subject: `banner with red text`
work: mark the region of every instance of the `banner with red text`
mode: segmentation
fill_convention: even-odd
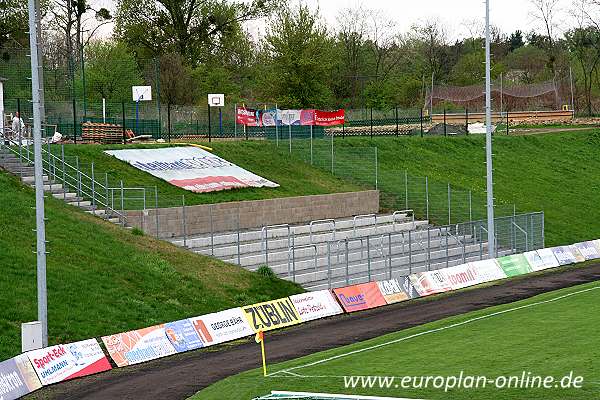
[[[291,299],[302,321],[309,321],[343,313],[343,311],[329,290],[320,290],[322,291],[309,292],[290,296]]]

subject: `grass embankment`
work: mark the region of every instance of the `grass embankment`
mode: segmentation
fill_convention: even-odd
[[[73,341],[152,325],[259,301],[284,296],[301,291],[299,287],[287,281],[274,280],[210,258],[197,255],[161,241],[145,236],[140,236],[80,211],[58,200],[46,198],[48,254],[47,268],[49,335],[50,344]],[[16,178],[0,172],[0,361],[20,352],[20,323],[37,319],[36,278],[35,239],[34,191],[20,184]]]
[[[215,154],[256,174],[279,184],[279,188],[248,188],[201,194],[197,194],[174,186],[145,172],[129,166],[114,157],[106,155],[103,151],[111,149],[149,148],[164,147],[164,145],[113,145],[109,146],[91,145],[65,145],[65,153],[71,162],[74,156],[78,156],[83,169],[88,172],[93,161],[98,181],[103,182],[104,173],[108,173],[109,186],[118,187],[121,179],[127,187],[148,188],[147,206],[154,207],[155,202],[154,189],[156,185],[159,195],[159,207],[180,206],[183,194],[187,205],[216,203],[225,202],[335,193],[362,190],[360,186],[350,183],[300,161],[273,151],[274,146],[266,141],[240,141],[238,142],[227,142],[205,143],[213,148]],[[132,206],[141,207],[141,202],[127,201],[125,207]],[[58,147],[53,150],[54,154],[60,151]],[[141,196],[138,192],[134,196]]]
[[[600,342],[597,335],[597,327],[600,322],[598,310],[600,292],[598,282],[548,293],[518,302],[490,308],[442,320],[359,343],[315,354],[268,367],[271,373],[312,363],[316,364],[291,370],[296,376],[281,374],[264,379],[261,369],[252,370],[226,379],[198,393],[193,399],[209,400],[226,398],[249,399],[277,390],[355,394],[377,396],[437,399],[509,400],[526,398],[543,400],[582,399],[597,398],[599,388],[600,372],[596,367],[600,352]],[[485,376],[495,382],[479,389],[435,389],[431,383],[427,389],[404,389],[401,385],[402,377],[440,376],[444,377],[459,376],[462,372],[464,376]],[[502,385],[502,379],[495,381],[499,377],[522,376],[523,372],[532,376],[551,376],[559,380],[573,371],[573,376],[583,376],[583,387],[579,389],[552,389],[496,388],[495,383]],[[352,388],[344,386],[344,376],[370,376],[397,377],[389,388],[380,388],[376,382],[373,388]],[[498,314],[439,331],[402,340],[410,336],[492,314]],[[260,361],[257,346],[257,366]]]

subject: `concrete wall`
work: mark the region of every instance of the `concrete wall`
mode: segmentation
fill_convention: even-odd
[[[379,191],[368,191],[296,197],[190,206],[185,207],[185,234],[193,235],[211,232],[211,219],[214,232],[234,231],[238,229],[238,213],[239,215],[239,229],[258,228],[268,225],[290,223],[298,223],[321,219],[349,217],[354,215],[375,213],[379,212]],[[152,209],[144,211],[127,211],[127,225],[140,228],[150,235],[156,236],[157,231],[157,212],[158,214],[158,233],[161,238],[184,236],[183,216],[184,211],[182,207],[174,208]]]

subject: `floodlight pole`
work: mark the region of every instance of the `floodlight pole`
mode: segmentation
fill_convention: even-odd
[[[33,119],[34,153],[35,160],[34,164],[36,207],[36,226],[37,242],[36,241],[37,275],[38,319],[41,323],[42,327],[42,347],[47,347],[48,343],[47,300],[46,269],[46,252],[44,202],[43,169],[41,134],[41,123],[40,100],[41,97],[38,71],[39,62],[38,39],[36,19],[36,0],[28,0],[30,46],[31,60],[31,68]]]
[[[496,256],[495,230],[494,223],[494,209],[493,186],[492,151],[491,107],[491,81],[490,34],[490,21],[489,0],[486,0],[486,41],[485,46],[486,76],[486,159],[487,195],[488,249],[488,254],[490,258]]]

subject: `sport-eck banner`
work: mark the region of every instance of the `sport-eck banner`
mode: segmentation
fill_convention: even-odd
[[[376,282],[371,282],[340,288],[334,289],[334,292],[342,305],[345,311],[349,313],[381,306],[386,305],[387,303],[380,290]]]
[[[329,290],[322,290],[320,291],[310,292],[302,294],[292,295],[290,298],[294,305],[302,321],[309,321],[343,313],[343,311]]]
[[[87,340],[64,345],[58,345],[28,352],[27,355],[42,384],[47,385],[75,378],[110,370],[111,366],[95,338]]]
[[[328,126],[341,125],[345,123],[345,110],[341,109],[336,111],[325,111],[315,110],[314,119],[314,125],[321,126]]]
[[[525,256],[521,254],[515,255],[510,255],[498,258],[497,261],[500,266],[504,271],[508,277],[512,277],[520,275],[527,274],[533,271]]]
[[[600,258],[600,251],[595,245],[594,241],[586,241],[578,243],[572,245],[577,248],[583,257],[587,260],[592,260]]]
[[[236,123],[247,126],[260,126],[260,119],[258,110],[242,107],[238,107],[236,110]]]
[[[292,301],[288,297],[279,299],[243,307],[242,310],[247,320],[254,332],[275,330],[284,327],[299,324],[303,322],[294,306]]]
[[[426,296],[438,293],[446,292],[453,289],[441,271],[437,270],[435,271],[422,272],[410,275],[410,279],[414,286],[421,296]]]
[[[238,339],[255,334],[250,326],[241,308],[235,308],[202,316],[191,318],[189,320],[192,325],[204,344],[204,347]]]
[[[175,354],[177,351],[168,338],[166,334],[164,325],[162,324],[146,328],[102,337],[102,340],[113,361],[120,367],[136,364]]]
[[[17,399],[38,389],[42,386],[38,377],[32,367],[27,355],[23,354],[0,363],[0,399],[5,400],[12,400]]]
[[[538,250],[530,251],[523,254],[527,260],[531,267],[533,271],[539,271],[547,269],[552,268],[558,267],[560,265],[553,253],[551,249],[540,249]]]
[[[402,278],[382,281],[378,281],[377,284],[381,293],[388,304],[396,303],[418,297],[419,295],[408,277],[400,277]]]
[[[279,185],[252,173],[213,154],[197,147],[169,147],[171,148],[114,150],[104,152],[126,162],[143,171],[149,173],[174,185],[193,192],[208,192],[247,187],[278,187]]]

